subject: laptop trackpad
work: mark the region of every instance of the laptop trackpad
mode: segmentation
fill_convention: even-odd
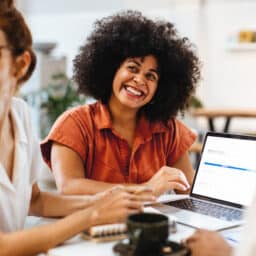
[[[164,214],[169,215],[175,216],[177,218],[177,222],[182,224],[196,228],[199,228],[211,230],[219,230],[231,227],[237,225],[237,223],[233,223],[225,220],[219,219],[209,216],[186,210],[183,210],[175,207],[162,204],[160,204],[153,207],[155,208]]]

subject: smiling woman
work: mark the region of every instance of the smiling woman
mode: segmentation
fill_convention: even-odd
[[[163,21],[154,21],[135,11],[125,11],[102,19],[96,22],[93,30],[80,50],[74,61],[74,79],[82,93],[93,97],[99,101],[90,105],[81,106],[66,112],[57,120],[49,134],[40,146],[45,160],[52,169],[56,179],[58,190],[65,194],[93,194],[117,184],[128,186],[133,183],[146,185],[153,189],[156,196],[169,190],[175,190],[188,193],[194,174],[187,152],[196,137],[191,131],[175,118],[177,113],[185,108],[190,96],[194,91],[200,77],[199,62],[188,40],[178,36],[173,24]]]

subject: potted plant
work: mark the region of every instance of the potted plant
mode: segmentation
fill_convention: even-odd
[[[40,110],[40,135],[43,139],[48,133],[51,127],[57,118],[66,110],[75,106],[80,105],[85,103],[85,96],[78,93],[77,87],[65,74],[61,73],[57,73],[52,76],[49,84],[44,88],[25,96],[24,98]]]

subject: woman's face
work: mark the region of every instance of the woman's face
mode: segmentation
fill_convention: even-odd
[[[135,110],[139,109],[151,101],[157,89],[159,77],[158,67],[157,60],[154,56],[150,55],[143,57],[138,57],[128,58],[121,64],[114,77],[113,84],[113,91],[111,96],[110,101],[114,102],[117,101],[124,106]]]

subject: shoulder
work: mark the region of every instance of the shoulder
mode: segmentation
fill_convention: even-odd
[[[93,119],[94,114],[96,110],[97,103],[93,103],[93,104],[84,105],[76,107],[75,107],[64,112],[58,119],[59,122],[64,122],[68,120],[66,119],[73,119],[73,121],[78,122],[83,121],[81,122],[87,121],[91,119]]]
[[[76,152],[80,155],[82,159],[85,159],[86,149],[87,145],[93,140],[94,134],[94,114],[97,103],[88,105],[84,105],[70,109],[63,113],[56,121],[52,127],[48,135],[41,143],[41,150],[44,158],[50,167],[51,165],[50,158],[52,142],[56,142],[61,144],[70,148]]]
[[[175,118],[173,118],[169,120],[167,124],[168,129],[167,138],[171,145],[179,145],[179,147],[187,149],[193,144],[196,138],[196,134],[185,124],[181,121]]]
[[[29,106],[23,99],[19,98],[13,97],[11,103],[11,113],[13,122],[13,126],[15,130],[15,137],[19,140],[24,142],[30,144],[30,146],[34,144],[34,142],[38,140],[37,139],[35,127],[35,123],[33,122],[32,121],[31,114],[31,110]],[[28,147],[31,148],[28,150],[32,150],[32,147]]]
[[[63,113],[55,122],[47,138],[49,139],[56,140],[61,138],[61,141],[64,137],[70,139],[78,138],[83,139],[93,135],[95,124],[94,126],[96,107],[97,109],[97,103],[79,106],[68,110]]]
[[[31,115],[29,106],[28,105],[23,99],[15,97],[13,97],[11,103],[11,110],[16,117],[17,118],[21,120],[26,123],[29,122],[30,122],[30,115]]]
[[[196,134],[190,129],[182,122],[175,118],[173,118],[168,121],[167,125],[169,132],[166,133],[166,137],[165,137],[169,155],[168,162],[171,166],[172,165],[177,162],[177,160],[187,152],[196,139]]]
[[[174,133],[175,133],[176,136],[184,136],[182,135],[186,134],[190,136],[195,139],[196,138],[196,134],[185,124],[181,121],[175,118],[172,118],[168,120],[167,125],[168,129]]]
[[[24,113],[29,112],[29,108],[27,103],[22,99],[21,98],[13,97],[11,103],[12,110],[13,110],[18,113]]]

